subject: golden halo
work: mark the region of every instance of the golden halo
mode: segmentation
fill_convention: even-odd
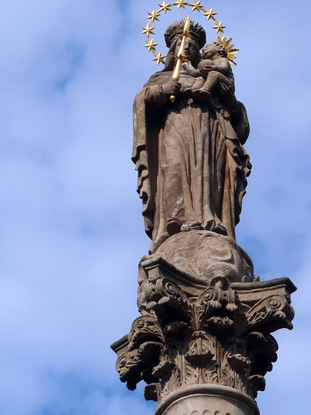
[[[232,39],[231,37],[228,41],[224,35],[224,30],[227,26],[224,26],[222,21],[218,22],[215,17],[216,13],[214,12],[212,7],[210,10],[205,9],[201,4],[201,0],[193,0],[192,4],[187,2],[184,0],[177,0],[173,3],[168,3],[164,0],[162,4],[158,4],[160,8],[156,11],[148,12],[147,18],[149,21],[146,27],[142,27],[143,31],[142,34],[147,34],[147,41],[145,47],[153,53],[154,57],[153,61],[156,61],[158,65],[161,63],[165,64],[165,60],[163,60],[167,57],[162,55],[161,52],[157,53],[156,50],[157,43],[155,43],[153,39],[151,39],[150,35],[155,35],[154,31],[155,27],[152,27],[151,24],[159,20],[160,15],[164,11],[165,15],[168,11],[171,11],[173,6],[176,6],[178,10],[181,8],[185,9],[185,6],[188,6],[192,8],[192,12],[197,11],[200,13],[203,12],[203,16],[207,17],[207,21],[208,20],[212,19],[216,25],[213,27],[218,35],[217,42],[224,46],[227,52],[227,57],[231,65],[237,65],[234,61],[236,58],[235,54],[240,50],[234,48],[234,44],[231,44]]]

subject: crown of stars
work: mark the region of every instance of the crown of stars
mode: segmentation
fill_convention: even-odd
[[[225,26],[223,26],[222,22],[223,24],[222,20],[220,23],[216,23],[214,27],[213,25],[213,28],[216,29],[216,33],[220,33],[219,32],[223,33],[225,28],[227,27]]]
[[[184,0],[177,0],[176,3],[173,4],[177,5],[177,7],[178,9],[183,8],[185,9],[185,4]]]
[[[149,53],[151,51],[155,51],[155,48],[158,44],[154,42],[154,41],[152,38],[151,40],[147,40],[147,42],[145,46],[147,48],[148,48]]]
[[[202,15],[208,18],[206,19],[209,20],[212,18],[214,19],[214,16],[218,14],[214,12],[213,13],[213,8],[209,9],[211,10],[205,11],[207,12]]]
[[[153,29],[154,31],[155,27],[151,27],[150,25],[150,21],[149,23],[146,27],[142,27],[143,31],[142,34],[147,34],[149,36],[151,34],[155,35],[154,34]]]
[[[167,11],[171,11],[170,5],[167,5],[165,1],[166,0],[164,0],[162,4],[159,4],[161,12],[162,11],[164,11],[164,12],[166,15]]]
[[[158,17],[160,16],[160,13],[154,10],[150,13],[149,11],[148,14],[147,20],[148,19],[150,19],[151,24],[152,23],[156,20],[157,21],[159,21]]]
[[[155,61],[156,61],[158,65],[161,63],[165,64],[165,60],[164,62],[165,56],[163,56],[162,57],[161,52],[158,54],[156,54],[154,59],[152,60]]]
[[[196,1],[194,0],[193,0],[192,11],[198,10],[196,11],[201,12],[202,9],[203,11],[203,6],[201,4],[201,0]]]
[[[234,44],[231,44],[232,39],[227,40],[224,35],[224,30],[227,26],[224,26],[222,21],[218,22],[215,17],[217,14],[212,8],[208,10],[202,6],[202,0],[193,0],[192,4],[189,0],[171,0],[172,2],[165,0],[159,0],[163,3],[158,3],[159,9],[148,13],[147,20],[148,18],[148,24],[143,28],[142,34],[147,35],[147,41],[145,45],[149,52],[152,52],[154,56],[154,60],[158,65],[161,63],[165,64],[165,59],[166,57],[156,51],[156,46],[158,46],[150,36],[155,34],[154,29],[156,28],[151,25],[156,21],[159,21],[159,17],[163,11],[166,15],[174,6],[178,9],[184,9],[191,6],[192,12],[203,12],[203,16],[207,18],[207,21],[212,20],[214,23],[213,29],[215,29],[218,36],[217,42],[224,46],[227,52],[228,59],[231,64],[236,65],[236,63],[232,60],[236,58],[235,54],[240,50],[234,48]]]

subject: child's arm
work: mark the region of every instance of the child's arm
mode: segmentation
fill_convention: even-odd
[[[187,72],[187,73],[194,77],[200,77],[201,75],[200,71],[199,70],[194,68],[190,61],[186,62],[185,61],[182,65],[183,67]]]
[[[232,71],[228,60],[229,59],[221,57],[219,58],[215,58],[217,59],[213,60],[214,65],[211,65],[212,70],[225,74],[223,75],[228,75],[228,72]]]

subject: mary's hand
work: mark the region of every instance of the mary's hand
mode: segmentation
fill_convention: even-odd
[[[183,69],[185,69],[187,73],[194,77],[196,77],[200,76],[200,72],[199,70],[194,68],[190,61],[186,61],[188,62],[183,62],[182,65]]]
[[[226,83],[220,82],[219,87],[220,96],[221,100],[228,109],[229,111],[233,111],[237,109],[238,105],[232,87],[225,84]]]
[[[162,85],[162,90],[164,94],[168,97],[169,97],[172,95],[177,96],[180,90],[181,86],[182,85],[178,82],[172,81],[169,82]]]

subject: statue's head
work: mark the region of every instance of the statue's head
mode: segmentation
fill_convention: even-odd
[[[212,42],[204,47],[202,50],[202,54],[204,59],[210,59],[214,57],[215,56],[219,56],[227,58],[227,53],[224,46],[217,42]]]
[[[193,66],[197,67],[197,65],[201,59],[200,50],[204,45],[206,41],[206,34],[204,29],[199,24],[195,24],[191,21],[189,33],[190,35],[186,40],[186,45],[184,54],[186,58],[190,60]],[[168,27],[164,36],[166,44],[169,49],[167,56],[165,68],[164,70],[173,70],[175,58],[181,39],[185,22],[183,19],[172,24]]]
[[[176,38],[176,37],[180,38],[183,32],[183,30],[185,23],[184,19],[171,24],[167,29],[165,35],[164,34],[166,44],[169,49]],[[189,33],[192,39],[196,40],[199,50],[205,45],[206,41],[206,33],[202,26],[191,21],[190,25],[190,29]]]

